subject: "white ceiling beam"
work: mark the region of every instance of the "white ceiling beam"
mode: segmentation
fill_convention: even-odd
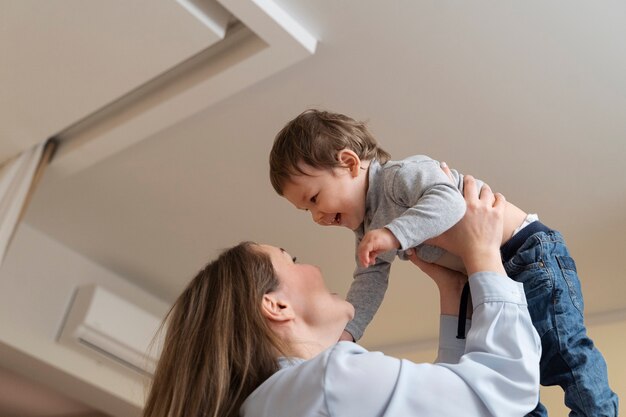
[[[179,4],[211,30],[215,33],[222,39],[224,38],[228,24],[232,16],[228,11],[213,0],[176,0]]]
[[[275,3],[271,0],[217,0],[266,42],[274,48],[280,49],[281,52],[291,49],[301,57],[315,53],[317,41],[310,33]]]
[[[36,0],[2,2],[0,48],[0,81],[2,88],[0,103],[0,163],[34,146],[59,133],[148,81],[222,40],[231,18],[230,14],[214,0],[185,0],[202,5],[197,13],[191,14],[177,2],[170,0],[136,0],[132,2],[87,2],[79,0],[65,0],[61,2],[40,2]]]
[[[140,98],[111,111],[109,116],[97,120],[85,129],[78,129],[76,133],[69,132],[68,136],[61,135],[62,142],[61,147],[51,167],[59,175],[73,175],[179,122],[269,76],[310,56],[315,52],[317,40],[292,18],[274,3],[267,0],[220,0],[221,4],[250,30],[240,29],[213,48],[211,57],[204,62],[189,65],[189,70],[174,71],[176,77],[169,76],[164,85],[145,93],[139,92]]]

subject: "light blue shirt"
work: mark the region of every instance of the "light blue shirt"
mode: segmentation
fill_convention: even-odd
[[[473,319],[466,340],[455,338],[457,319],[451,316],[441,316],[439,354],[435,364],[420,364],[387,356],[379,352],[370,352],[355,343],[340,342],[310,360],[294,358],[281,358],[281,369],[262,384],[244,402],[240,414],[245,417],[369,417],[377,416],[394,417],[523,416],[534,408],[538,401],[539,387],[539,360],[541,352],[540,340],[531,322],[522,285],[496,273],[482,272],[469,277],[474,308]]]

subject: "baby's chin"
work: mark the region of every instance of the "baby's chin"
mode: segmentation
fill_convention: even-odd
[[[362,228],[363,224],[363,222],[360,222],[357,226],[353,227],[351,227],[347,225],[345,227],[350,229],[351,230],[356,232],[358,230]]]

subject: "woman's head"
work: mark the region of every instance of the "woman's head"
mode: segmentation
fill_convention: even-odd
[[[167,330],[163,349],[144,412],[145,416],[155,417],[194,416],[236,416],[241,403],[253,389],[277,370],[276,355],[282,348],[280,342],[268,326],[260,308],[263,295],[276,289],[279,285],[269,257],[261,251],[253,243],[245,242],[225,251],[216,259],[199,272],[175,302],[166,319]]]
[[[266,245],[261,245],[260,250],[269,255],[276,275],[279,281],[279,286],[263,296],[262,313],[275,333],[286,343],[290,355],[306,358],[313,356],[336,342],[347,324],[354,317],[354,309],[352,305],[336,294],[330,292],[326,286],[320,269],[315,266],[296,262],[284,249]]]
[[[294,264],[291,258],[282,250],[274,247],[245,242],[225,251],[200,271],[175,302],[166,319],[167,329],[164,346],[144,412],[145,417],[212,416],[236,416],[242,403],[253,390],[278,369],[277,356],[293,354],[312,328],[325,328],[333,334],[340,327],[336,340],[352,314],[348,303],[329,293],[317,268],[307,265]],[[337,310],[335,316],[326,312],[315,313],[324,307]],[[342,323],[330,323],[340,317]]]

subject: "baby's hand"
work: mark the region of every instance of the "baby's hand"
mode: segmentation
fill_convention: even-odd
[[[358,247],[357,252],[359,260],[363,266],[367,267],[374,264],[376,257],[381,253],[394,249],[397,249],[401,246],[399,242],[392,232],[385,228],[381,228],[370,231],[365,234]]]
[[[339,341],[347,341],[354,342],[354,339],[352,335],[348,331],[344,330],[342,333],[341,337],[340,335]]]

